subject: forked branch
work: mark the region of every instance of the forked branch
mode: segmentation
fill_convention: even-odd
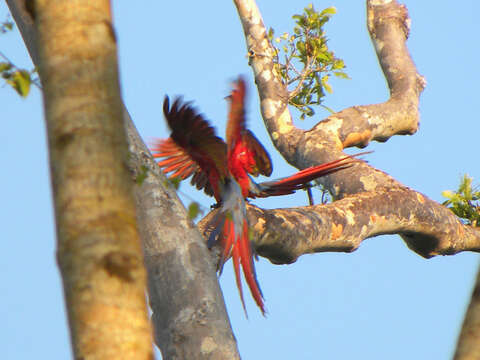
[[[460,251],[480,251],[480,231],[463,224],[445,207],[406,187],[385,173],[362,162],[354,166],[321,179],[322,184],[339,200],[329,205],[294,209],[266,210],[250,207],[250,213],[252,226],[255,230],[254,240],[258,253],[274,262],[287,263],[293,261],[301,254],[324,251],[354,251],[363,239],[382,234],[399,234],[411,249],[425,257],[454,254]],[[367,0],[367,22],[370,35],[390,90],[390,98],[384,103],[349,107],[318,122],[310,131],[304,131],[294,126],[287,104],[287,89],[274,71],[273,52],[258,8],[253,0],[234,0],[243,26],[248,50],[261,102],[261,111],[266,127],[275,146],[289,163],[299,168],[315,165],[341,157],[343,148],[355,146],[364,147],[372,140],[385,141],[394,135],[414,134],[417,130],[419,121],[419,97],[426,84],[424,79],[417,71],[406,46],[410,25],[407,9],[395,0]]]

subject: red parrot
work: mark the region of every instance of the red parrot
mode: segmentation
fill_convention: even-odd
[[[289,194],[307,187],[310,181],[349,166],[356,160],[349,156],[327,163],[305,169],[289,177],[261,183],[256,183],[250,176],[266,175],[270,177],[272,170],[271,159],[264,148],[252,133],[246,128],[245,111],[246,84],[244,80],[239,76],[229,97],[230,105],[226,134],[226,144],[220,137],[216,136],[214,128],[188,103],[183,103],[178,97],[171,106],[167,95],[164,100],[163,111],[172,133],[168,139],[156,140],[151,149],[155,158],[164,158],[157,163],[165,173],[171,173],[170,178],[178,177],[182,180],[192,176],[191,183],[209,195],[214,196],[220,209],[212,222],[214,227],[207,242],[210,248],[216,240],[220,241],[223,251],[219,266],[220,274],[225,262],[232,256],[236,279],[243,307],[246,312],[240,275],[240,265],[251,293],[262,314],[265,315],[264,299],[256,275],[249,236],[245,199]]]

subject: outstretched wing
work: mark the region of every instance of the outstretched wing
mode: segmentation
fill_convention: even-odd
[[[167,122],[171,130],[171,136],[167,139],[161,139],[154,141],[151,150],[155,158],[163,158],[158,163],[165,173],[171,173],[170,177],[177,177],[183,180],[193,175],[191,183],[199,189],[204,189],[206,194],[215,196],[216,200],[220,202],[220,193],[218,187],[219,181],[224,181],[227,169],[226,164],[226,145],[222,139],[216,136],[214,128],[188,103],[182,102],[181,98],[176,98],[171,107],[168,96],[164,98],[163,111]]]
[[[255,176],[261,175],[270,176],[272,172],[272,166],[270,157],[265,149],[251,131],[246,129],[245,105],[246,91],[246,83],[240,75],[238,79],[234,84],[231,94],[229,97],[230,103],[229,115],[227,125],[226,138],[229,154],[235,156],[243,156],[245,159],[239,160],[246,171]]]

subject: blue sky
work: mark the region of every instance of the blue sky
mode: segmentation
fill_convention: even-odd
[[[257,264],[257,272],[266,300],[268,318],[263,318],[251,300],[247,300],[249,320],[245,319],[229,264],[225,268],[221,283],[241,355],[245,359],[449,359],[452,355],[477,268],[478,255],[469,253],[426,260],[409,251],[398,236],[382,236],[365,241],[357,252],[350,254],[327,253],[304,256],[291,266],[275,266],[262,258]],[[168,135],[160,112],[163,95],[184,95],[186,100],[192,100],[223,134],[226,116],[226,102],[230,81],[242,73],[250,81],[249,125],[273,156],[275,178],[294,172],[274,150],[262,123],[251,71],[248,67],[243,33],[233,2],[161,2],[145,0],[140,7],[126,1],[114,2],[114,15],[119,44],[120,70],[124,100],[144,140]],[[0,180],[3,202],[0,212],[2,236],[0,243],[0,346],[4,359],[65,359],[71,355],[60,278],[55,259],[55,236],[46,147],[46,138],[40,93],[35,88],[26,100],[20,98],[6,85],[0,88],[3,130],[0,134],[3,174]],[[428,81],[420,103],[421,127],[415,136],[397,136],[383,144],[373,143],[367,148],[376,152],[367,156],[370,164],[388,173],[403,183],[438,201],[442,201],[441,191],[456,188],[462,173],[468,173],[479,183],[478,140],[480,125],[477,108],[479,76],[477,36],[480,5],[474,1],[428,1],[405,1],[413,23],[408,46],[419,71]],[[317,9],[333,5],[339,10],[326,28],[331,48],[345,61],[351,80],[332,81],[334,93],[326,98],[326,105],[336,110],[355,105],[377,103],[387,99],[388,91],[366,29],[365,1],[314,2]],[[263,1],[258,2],[266,25],[281,33],[292,28],[291,15],[300,12],[309,2]],[[0,37],[0,50],[20,66],[30,68],[31,64],[19,36],[17,32]],[[263,207],[287,207],[305,205],[307,201],[304,193],[293,196],[254,202]],[[213,201],[184,185],[182,192],[208,207]],[[296,123],[306,129],[328,114],[318,111],[319,117]],[[3,1],[0,5],[0,20],[5,19],[6,7]]]

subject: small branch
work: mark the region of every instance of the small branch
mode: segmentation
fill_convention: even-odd
[[[300,91],[305,80],[308,75],[314,71],[315,70],[310,69],[311,63],[311,58],[308,58],[308,62],[305,68],[299,76],[299,82],[296,88],[289,93],[289,99],[291,99],[297,95]]]

